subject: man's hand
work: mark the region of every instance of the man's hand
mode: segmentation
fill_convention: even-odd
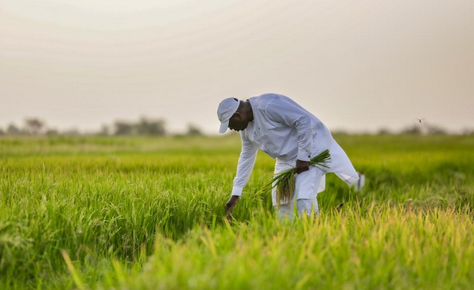
[[[298,174],[303,172],[309,170],[310,163],[309,161],[305,161],[297,160],[296,163],[296,170]]]
[[[225,206],[226,210],[226,216],[229,221],[231,218],[231,214],[233,209],[237,203],[239,198],[241,197],[235,195],[233,196],[231,196],[231,197],[228,201]]]

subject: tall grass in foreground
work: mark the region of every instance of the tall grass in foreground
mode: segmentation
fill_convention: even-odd
[[[273,217],[262,213],[249,223],[226,224],[215,228],[196,228],[186,235],[185,239],[177,242],[158,235],[155,241],[154,254],[142,268],[128,272],[126,263],[106,273],[108,283],[101,284],[103,288],[126,289],[470,289],[474,280],[474,223],[471,215],[463,211],[434,209],[427,212],[419,211],[414,212],[399,206],[373,206],[364,212],[355,203],[347,210],[340,212],[330,211],[313,220],[295,220],[291,223],[278,221]]]
[[[286,225],[275,220],[269,193],[258,190],[272,177],[274,161],[260,152],[254,171],[234,214],[235,222],[229,225],[223,220],[225,203],[230,194],[240,148],[239,136],[222,138],[32,138],[0,138],[0,289],[59,289],[160,288],[224,288],[228,276],[236,281],[234,288],[248,286],[291,288],[309,288],[314,285],[348,289],[380,284],[387,288],[431,288],[433,279],[439,282],[438,288],[465,288],[468,282],[473,282],[472,269],[472,220],[474,197],[474,137],[348,136],[338,139],[358,170],[365,170],[368,180],[364,192],[352,192],[336,177],[328,175],[326,190],[318,196],[321,215],[316,221],[299,221]],[[333,211],[341,201],[345,204],[340,212]],[[305,248],[308,254],[300,258]]]

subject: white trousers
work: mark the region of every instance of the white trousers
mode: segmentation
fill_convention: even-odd
[[[319,211],[317,200],[317,194],[325,190],[325,172],[318,168],[311,166],[309,170],[296,175],[295,188],[295,192],[293,200],[287,201],[283,201],[279,204],[277,204],[276,193],[276,188],[273,188],[272,193],[272,197],[273,205],[278,214],[279,218],[292,218],[295,204],[296,205],[299,216],[304,213],[308,215],[313,214],[317,215]],[[293,162],[284,162],[277,159],[277,162],[275,166],[275,175],[296,165],[296,160]]]
[[[301,217],[304,213],[308,216],[316,216],[319,214],[319,210],[317,200],[316,198],[312,200],[310,199],[295,199],[296,201],[298,216]],[[294,213],[294,199],[290,203],[282,204],[278,207],[279,206],[274,206],[277,213],[278,218],[282,219],[293,219]]]

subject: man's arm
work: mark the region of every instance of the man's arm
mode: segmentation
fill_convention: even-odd
[[[240,156],[238,162],[236,177],[234,178],[233,185],[232,195],[241,196],[243,188],[247,183],[254,166],[257,154],[258,148],[245,137],[244,132],[242,132],[241,135],[242,143],[242,147]]]
[[[257,154],[258,147],[254,146],[245,136],[243,131],[241,134],[242,146],[241,153],[239,158],[236,177],[234,178],[232,194],[230,199],[226,204],[226,208],[227,216],[229,219],[231,211],[236,204],[242,193],[244,187],[247,183],[254,166]]]

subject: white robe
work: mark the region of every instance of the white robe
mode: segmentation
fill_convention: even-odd
[[[328,148],[332,159],[326,172],[333,172],[350,186],[359,180],[358,175],[349,159],[343,150],[333,138],[326,126],[317,118],[288,97],[276,94],[264,94],[249,99],[253,112],[254,120],[248,124],[247,128],[241,132],[242,150],[239,159],[236,176],[233,185],[232,195],[241,196],[243,188],[247,183],[255,162],[258,148],[277,160],[275,172],[279,172],[279,164],[294,164],[297,160],[308,161]],[[318,192],[325,190],[324,174],[318,187]]]

